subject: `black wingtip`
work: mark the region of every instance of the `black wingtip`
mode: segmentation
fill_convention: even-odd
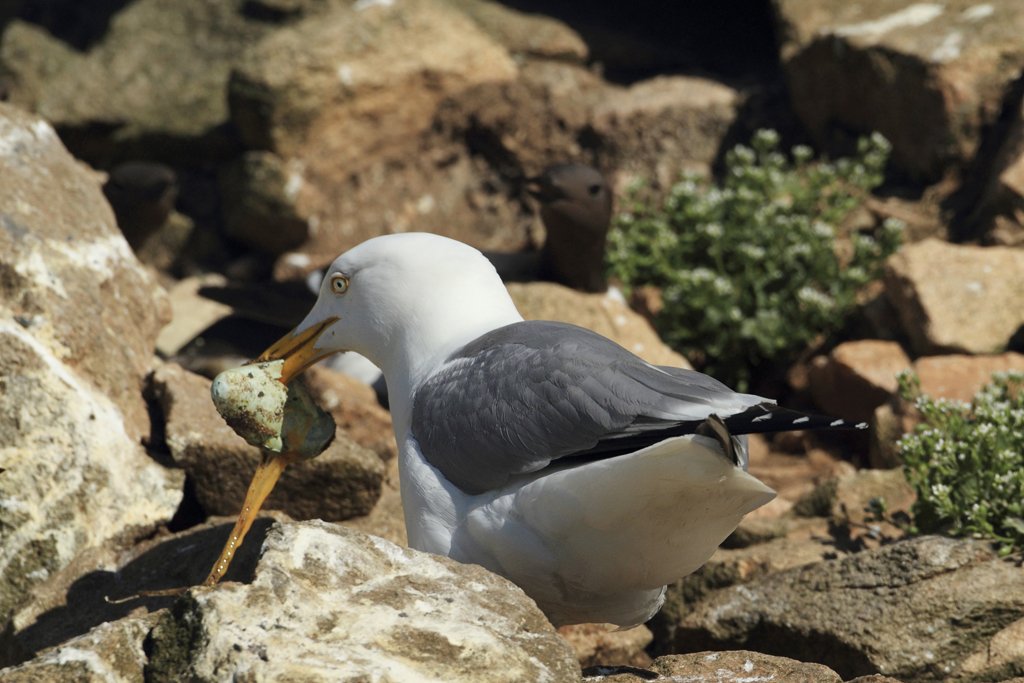
[[[863,430],[868,428],[868,424],[864,422],[855,423],[844,419],[794,410],[768,403],[763,403],[725,418],[724,424],[732,434],[768,433],[797,430]]]

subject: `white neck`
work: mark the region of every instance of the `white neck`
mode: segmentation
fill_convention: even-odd
[[[465,291],[457,298],[448,300],[443,310],[431,307],[410,312],[387,345],[376,353],[368,355],[382,370],[386,379],[396,438],[401,443],[409,429],[411,417],[411,398],[417,387],[434,373],[452,353],[487,332],[523,320],[504,287],[499,281],[500,292],[493,288],[484,297],[480,291]]]

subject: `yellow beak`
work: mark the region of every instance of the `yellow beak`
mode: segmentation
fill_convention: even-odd
[[[263,503],[272,490],[285,468],[300,457],[297,453],[276,453],[264,452],[264,457],[254,474],[234,528],[215,564],[204,582],[206,586],[213,586],[224,576],[236,552],[241,545]],[[316,343],[323,332],[339,318],[331,317],[297,334],[293,331],[284,336],[261,354],[256,362],[284,360],[279,381],[286,384],[306,368],[321,359],[335,352],[316,349]]]
[[[336,352],[335,350],[325,350],[316,348],[316,343],[324,331],[333,324],[338,321],[338,317],[330,317],[319,323],[298,333],[290,332],[272,345],[257,358],[255,362],[263,362],[277,360],[284,360],[280,381],[286,384],[305,369],[320,360]]]

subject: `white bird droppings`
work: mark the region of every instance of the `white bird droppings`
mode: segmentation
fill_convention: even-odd
[[[979,21],[992,15],[995,11],[994,6],[988,3],[984,3],[970,7],[962,12],[961,16],[964,20],[971,21]]]
[[[916,3],[901,10],[876,20],[863,22],[838,28],[835,33],[840,36],[848,37],[859,36],[880,36],[898,28],[919,26],[929,23],[944,12],[944,7],[936,3]]]

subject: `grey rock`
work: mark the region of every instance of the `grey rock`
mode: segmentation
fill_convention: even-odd
[[[248,485],[261,458],[260,449],[249,445],[232,431],[216,411],[210,398],[210,381],[169,362],[155,371],[152,380],[152,392],[166,418],[166,442],[173,460],[188,473],[199,501],[209,515],[233,515],[240,511]],[[320,456],[293,464],[286,469],[265,504],[265,508],[281,510],[296,519],[320,518],[333,522],[369,513],[380,496],[385,467],[378,455],[351,440],[344,432],[339,430],[330,446]]]
[[[144,649],[145,638],[159,618],[158,614],[142,614],[99,625],[87,633],[40,653],[38,657],[18,666],[0,669],[0,683],[141,683],[147,658]]]
[[[161,0],[142,0],[128,4],[113,17],[103,38],[84,54],[51,46],[54,41],[41,30],[17,21],[9,26],[0,43],[0,60],[13,77],[12,101],[39,113],[68,135],[76,153],[94,161],[128,157],[146,147],[168,159],[194,153],[208,158],[231,148],[221,129],[229,118],[225,90],[230,71],[245,50],[274,27],[249,18],[240,11],[244,0],[211,3],[197,0],[168,3]]]
[[[973,354],[998,353],[1005,350],[1011,338],[1024,324],[1024,250],[1006,247],[980,247],[950,244],[936,239],[928,239],[905,247],[891,257],[886,266],[885,282],[887,294],[898,312],[903,328],[918,353],[930,355],[943,352],[959,352]]]
[[[1018,37],[1024,29],[1024,7],[1014,0],[995,0],[981,4],[972,0],[910,4],[902,0],[773,0],[780,29],[782,62],[794,109],[820,143],[828,143],[837,129],[883,133],[893,144],[893,161],[900,167],[924,179],[937,179],[949,163],[965,165],[977,153],[984,130],[999,118],[1003,97],[1024,66],[1024,49]]]
[[[779,573],[710,594],[680,620],[672,645],[678,651],[743,647],[823,663],[846,677],[876,673],[914,680],[975,680],[994,671],[963,670],[964,659],[976,651],[982,651],[1006,627],[1024,617],[1024,574],[1014,562],[997,558],[988,543],[927,536]],[[1018,656],[1000,664],[1000,671],[1024,670],[1024,658]]]
[[[193,590],[177,603],[152,632],[147,681],[229,681],[244,676],[260,680],[353,681],[387,677],[394,681],[579,681],[580,672],[573,651],[556,633],[533,603],[517,587],[477,566],[457,564],[449,559],[400,548],[386,541],[318,521],[275,526],[268,535],[252,584],[223,584],[212,590]]]
[[[253,151],[245,154],[237,160],[223,173],[221,184],[226,210],[225,230],[230,237],[247,246],[271,254],[279,254],[303,244],[310,235],[310,220],[303,216],[302,207],[295,205],[301,185],[301,164],[292,164],[291,168],[278,156],[268,152]]]
[[[69,564],[80,551],[115,537],[141,534],[170,519],[182,498],[183,473],[162,467],[146,454],[138,440],[149,432],[148,413],[141,392],[142,381],[152,362],[156,332],[162,321],[163,294],[132,255],[100,190],[100,180],[69,156],[48,123],[0,103],[0,299],[0,501],[0,531],[0,621],[27,601],[28,589]]]

